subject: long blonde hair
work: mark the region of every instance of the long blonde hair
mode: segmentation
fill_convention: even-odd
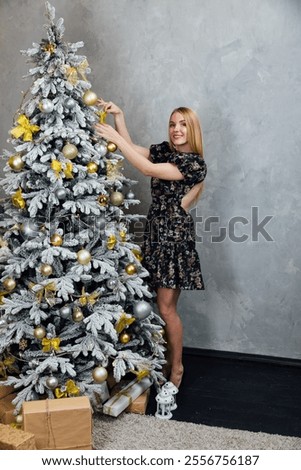
[[[202,132],[200,121],[196,113],[192,109],[185,107],[178,107],[173,110],[170,115],[169,122],[175,112],[179,112],[182,115],[186,122],[187,132],[187,140],[193,152],[199,154],[201,159],[205,158],[204,157],[203,141]],[[198,191],[193,199],[192,204],[196,204],[200,197],[204,189],[204,182],[202,182],[199,187]],[[174,148],[172,143],[170,139],[169,140],[170,148]]]

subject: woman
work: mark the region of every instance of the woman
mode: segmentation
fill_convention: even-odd
[[[175,109],[171,114],[169,122],[169,142],[153,145],[149,149],[135,145],[129,135],[122,110],[112,102],[105,102],[99,98],[98,103],[104,111],[114,116],[115,129],[107,124],[96,124],[96,133],[102,138],[114,142],[128,161],[145,175],[151,177],[152,203],[149,210],[144,237],[143,253],[144,257],[143,263],[150,275],[150,284],[156,292],[158,309],[164,321],[170,356],[169,360],[171,369],[169,380],[179,388],[184,370],[182,362],[182,343],[183,329],[181,320],[177,312],[177,304],[181,290],[203,290],[204,286],[198,254],[195,248],[194,222],[188,211],[200,195],[207,170],[203,157],[202,136],[200,124],[196,114],[191,109],[182,107]]]

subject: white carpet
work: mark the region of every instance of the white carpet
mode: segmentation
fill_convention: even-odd
[[[119,417],[115,418],[99,414],[94,416],[93,436],[95,449],[116,450],[142,450],[151,449],[155,450],[170,449],[180,450],[191,449],[214,449],[227,450],[235,449],[246,450],[250,449],[259,450],[301,450],[301,438],[276,435],[258,432],[253,432],[214,427],[172,420],[160,420],[153,416],[122,413]]]

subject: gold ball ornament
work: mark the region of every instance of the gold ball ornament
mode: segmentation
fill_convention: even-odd
[[[105,382],[108,376],[108,374],[107,370],[103,367],[101,366],[97,366],[92,372],[92,376],[95,382],[97,383],[101,383]]]
[[[14,155],[9,158],[8,163],[11,169],[17,172],[22,170],[24,166],[24,162],[19,154],[15,155]]]
[[[79,263],[79,264],[86,265],[91,261],[91,254],[88,250],[84,249],[81,249],[81,250],[77,252],[77,259]]]
[[[10,292],[15,289],[16,285],[16,281],[12,278],[7,278],[2,282],[3,286],[6,291]]]
[[[100,196],[99,194],[98,201],[101,206],[106,206],[108,204],[109,198],[107,195],[101,194]]]
[[[40,271],[43,276],[50,276],[52,274],[53,270],[51,265],[47,264],[42,264],[40,268]]]
[[[135,264],[131,263],[129,264],[125,267],[125,269],[127,274],[129,275],[133,275],[137,273],[137,268]]]
[[[92,173],[96,173],[98,170],[98,166],[96,162],[89,162],[87,165],[87,173],[92,174]]]
[[[111,152],[112,153],[116,151],[117,150],[117,146],[116,144],[112,142],[108,142],[107,144],[107,148],[108,152]]]
[[[34,335],[36,339],[43,339],[46,335],[46,331],[45,327],[41,326],[39,326],[34,329]]]
[[[111,193],[110,198],[110,202],[115,206],[121,206],[124,201],[124,196],[121,192],[115,191]]]
[[[77,307],[77,308],[74,309],[72,316],[74,322],[81,322],[84,318],[84,317],[83,313],[81,309]]]
[[[63,243],[63,239],[60,235],[55,233],[55,234],[52,235],[50,239],[50,243],[54,246],[61,246]]]
[[[65,158],[72,160],[75,159],[78,154],[78,150],[76,146],[73,144],[68,143],[63,147],[62,152]]]
[[[119,339],[122,344],[127,344],[131,339],[131,338],[130,334],[129,334],[125,332],[124,332],[120,334]]]
[[[88,106],[94,106],[96,103],[98,99],[96,93],[91,90],[88,90],[84,93],[83,98],[84,103]]]

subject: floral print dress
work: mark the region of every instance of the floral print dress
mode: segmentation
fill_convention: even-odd
[[[197,153],[180,153],[172,150],[168,142],[150,146],[151,160],[155,163],[174,163],[183,175],[185,179],[172,181],[155,178],[151,178],[151,188],[152,202],[147,217],[142,248],[144,257],[143,264],[149,273],[149,284],[155,289],[159,287],[188,290],[204,290],[204,285],[199,258],[195,245],[195,235],[194,222],[191,214],[186,212],[181,205],[182,199],[192,188],[196,184],[204,180],[207,170],[205,161]]]

